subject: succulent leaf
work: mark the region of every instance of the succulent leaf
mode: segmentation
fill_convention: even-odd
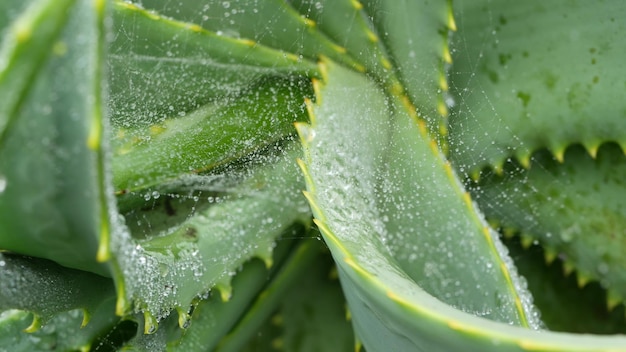
[[[108,271],[106,266],[96,261],[96,253],[102,232],[107,232],[107,203],[104,197],[102,134],[103,127],[102,82],[102,53],[105,9],[98,2],[80,1],[39,1],[30,5],[14,23],[3,41],[3,55],[8,53],[16,30],[25,35],[30,33],[31,39],[20,41],[13,52],[17,55],[2,59],[0,84],[3,103],[1,109],[10,108],[9,117],[2,111],[0,120],[12,119],[0,147],[0,248],[27,255],[50,259],[67,266],[106,275]]]
[[[528,294],[504,260],[506,254],[486,226],[463,198],[460,186],[450,177],[437,148],[433,149],[424,127],[420,128],[399,103],[391,113],[383,95],[371,82],[332,63],[324,62],[325,83],[316,85],[319,105],[312,106],[312,125],[300,127],[306,158],[302,166],[305,172],[309,197],[316,221],[335,257],[353,316],[359,316],[354,322],[357,334],[367,348],[380,349],[392,343],[400,350],[409,350],[426,343],[430,329],[420,330],[420,324],[440,323],[460,340],[467,339],[459,317],[434,314],[421,301],[427,292],[458,309],[514,324],[538,327],[536,317],[528,301],[521,301],[520,296]],[[364,326],[371,318],[373,306],[395,306],[399,309],[394,319],[420,319],[402,328],[399,322],[386,321],[391,325]],[[451,228],[444,224],[430,224],[442,212],[454,212],[456,219],[468,219]],[[454,263],[469,252],[473,252],[472,258],[480,258],[483,264],[469,267]],[[456,272],[458,276],[427,280],[438,272],[439,265],[446,266],[447,273]],[[348,133],[347,124],[359,124],[361,134],[357,139],[343,133]],[[457,297],[444,287],[449,284],[459,288]],[[413,184],[416,180],[429,183],[428,188]],[[417,221],[416,214],[425,216],[428,222]],[[377,329],[384,332],[376,336],[370,334]],[[399,336],[412,336],[406,340]],[[417,318],[415,312],[423,315]]]
[[[513,155],[520,160],[527,160],[530,154],[541,148],[549,148],[557,159],[561,159],[565,148],[572,143],[583,143],[592,151],[605,141],[624,143],[626,139],[626,106],[623,99],[625,68],[622,64],[625,24],[620,20],[626,13],[626,4],[620,1],[594,2],[559,0],[548,4],[532,1],[460,1],[454,5],[459,29],[452,43],[454,62],[450,77],[455,106],[450,122],[452,159],[467,172],[489,165],[497,165]]]
[[[485,175],[478,184],[471,188],[480,207],[484,210],[487,217],[496,218],[502,225],[522,231],[538,241],[546,248],[576,268],[583,285],[585,277],[596,280],[622,297],[626,297],[626,263],[623,255],[626,250],[626,160],[619,146],[611,143],[601,146],[594,160],[581,145],[572,147],[566,151],[563,164],[554,160],[548,151],[533,155],[533,165],[529,170],[517,169],[512,165],[503,176]]]

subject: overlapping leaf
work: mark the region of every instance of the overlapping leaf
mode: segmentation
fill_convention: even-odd
[[[537,154],[533,160],[533,166],[528,170],[506,168],[506,176],[490,175],[474,187],[477,201],[488,217],[497,221],[504,227],[519,231],[530,238],[538,240],[545,246],[550,260],[558,255],[570,270],[576,268],[582,285],[592,279],[600,281],[603,286],[610,289],[610,307],[626,298],[626,283],[624,254],[626,243],[626,164],[623,153],[617,145],[606,145],[601,148],[596,159],[592,159],[581,146],[568,149],[563,164],[558,163],[547,153]]]

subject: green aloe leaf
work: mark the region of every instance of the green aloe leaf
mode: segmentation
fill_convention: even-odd
[[[469,172],[489,164],[500,168],[507,158],[514,156],[524,165],[528,165],[531,153],[542,147],[549,148],[561,161],[566,147],[572,143],[583,143],[594,155],[602,142],[613,141],[626,145],[626,106],[623,99],[625,68],[622,64],[625,24],[619,20],[626,12],[626,4],[620,1],[596,2],[562,0],[545,3],[530,1],[459,1],[454,11],[458,18],[459,34],[453,37],[453,64],[450,79],[456,106],[450,122],[452,154],[459,167]]]
[[[533,295],[535,304],[541,313],[542,320],[550,330],[579,333],[608,334],[626,334],[626,320],[623,306],[609,311],[606,305],[606,291],[596,282],[580,287],[576,273],[568,272],[561,261],[555,261],[548,263],[544,262],[545,252],[539,245],[533,245],[526,249],[523,241],[519,236],[504,241],[511,254],[519,271],[528,281],[528,286]]]
[[[8,128],[20,115],[20,110],[32,86],[34,78],[53,52],[61,49],[53,46],[66,22],[68,11],[73,4],[74,0],[52,1],[41,0],[28,2],[5,1],[0,7],[3,14],[0,20],[0,28],[4,34],[0,49],[0,94],[3,98],[3,102],[0,108],[0,147],[3,142]]]
[[[111,280],[88,272],[66,268],[47,260],[0,253],[0,312],[0,332],[0,351],[18,351],[43,351],[52,349],[67,350],[88,349],[97,336],[108,330],[120,320],[114,315],[115,291]]]
[[[338,279],[335,265],[328,249],[320,250],[313,263],[309,265],[290,287],[277,310],[257,334],[248,343],[244,351],[286,350],[291,351],[348,351],[354,348],[355,343],[344,297]]]
[[[545,247],[551,260],[557,255],[571,268],[576,268],[582,285],[592,279],[597,281],[610,290],[610,307],[626,298],[626,263],[623,254],[626,250],[626,167],[626,159],[618,145],[608,144],[601,147],[596,158],[592,159],[581,145],[567,149],[564,163],[560,164],[547,152],[539,153],[534,156],[531,168],[527,170],[511,165],[501,177],[494,174],[485,176],[480,182],[472,187],[475,198],[488,217],[498,222],[501,226],[518,231],[537,240]]]
[[[389,304],[406,304],[423,309],[413,292],[428,292],[444,302],[464,311],[517,325],[538,327],[537,317],[532,309],[528,294],[514,272],[498,239],[466,200],[464,192],[433,142],[428,139],[426,127],[413,119],[396,97],[385,98],[383,92],[363,77],[327,62],[322,65],[326,80],[317,86],[317,104],[312,107],[312,126],[299,125],[306,153],[304,168],[311,205],[318,224],[342,272],[361,277],[359,292],[382,284],[388,292],[377,298]],[[361,326],[365,321],[355,321],[357,334],[368,347],[381,348],[395,332],[395,328],[385,329],[386,338],[377,338]],[[413,336],[404,349],[421,344],[428,332],[424,331]],[[350,294],[346,291],[353,315],[362,320],[360,303],[351,302]],[[360,135],[356,138],[350,135],[349,125],[360,125]],[[466,266],[466,256],[471,256],[474,265]],[[452,226],[448,221],[449,215],[457,219]]]
[[[320,249],[315,243],[308,241],[304,241],[297,246],[292,252],[286,262],[276,273],[272,280],[271,284],[266,286],[251,305],[247,309],[246,314],[238,323],[228,335],[224,336],[217,348],[220,351],[239,351],[245,346],[246,341],[250,340],[276,309],[281,304],[290,288],[306,271],[309,266],[314,264]]]
[[[365,0],[363,3],[368,14],[373,20],[376,30],[389,53],[391,63],[403,85],[395,90],[406,90],[407,95],[416,107],[419,115],[426,120],[433,135],[446,135],[446,120],[441,118],[447,117],[447,107],[444,101],[444,94],[448,88],[444,65],[451,62],[448,46],[448,32],[455,29],[450,1],[415,1]]]
[[[182,117],[173,117],[153,126],[118,130],[118,137],[112,141],[114,154],[112,164],[115,189],[119,192],[145,193],[147,188],[175,180],[182,176],[211,170],[269,146],[289,135],[294,133],[293,122],[306,120],[304,98],[311,95],[309,83],[296,78],[287,79],[268,78],[250,86],[240,94],[225,98],[221,101],[209,104]]]
[[[247,39],[228,38],[206,30],[195,24],[173,20],[124,2],[117,1],[114,6],[113,21],[117,35],[110,46],[108,60],[110,68],[111,104],[112,119],[115,126],[125,128],[158,123],[169,117],[181,116],[219,98],[235,95],[262,76],[291,73],[311,74],[315,66],[291,53],[272,50]]]
[[[218,1],[214,0],[205,2],[189,1],[174,3],[165,0],[140,0],[141,5],[174,18],[195,23],[222,36],[234,38],[244,38],[263,45],[310,59],[315,60],[321,55],[328,56],[353,68],[358,69],[363,69],[353,58],[346,54],[346,49],[331,40],[319,30],[314,22],[300,15],[287,1],[279,0],[250,1],[242,0]]]
[[[294,162],[298,152],[293,142],[265,156],[256,155],[253,162],[241,171],[234,166],[226,169],[222,175],[204,176],[181,180],[171,186],[175,189],[193,189],[196,193],[163,193],[163,200],[167,205],[126,213],[126,220],[131,231],[137,237],[123,247],[113,249],[115,260],[119,263],[123,276],[116,276],[118,285],[123,284],[124,292],[120,292],[121,304],[120,309],[127,310],[132,306],[146,314],[146,333],[157,329],[156,323],[167,316],[171,309],[176,308],[182,316],[181,321],[184,326],[184,316],[195,299],[217,285],[224,296],[228,297],[231,277],[242,264],[253,257],[260,257],[269,267],[275,238],[297,222],[307,223],[310,215],[305,199],[298,193],[303,182]]]
[[[83,318],[81,310],[72,310],[56,314],[52,317],[39,329],[33,332],[25,332],[33,320],[32,314],[19,310],[8,310],[0,313],[0,352],[33,352],[57,350],[62,351],[90,351],[99,347],[95,342],[100,335],[109,331],[120,319],[113,314],[115,302],[114,295],[109,300],[105,301],[98,309],[85,327],[80,327]]]
[[[289,2],[305,17],[315,21],[319,28],[335,42],[346,48],[348,54],[357,59],[367,73],[371,73],[383,81],[391,80],[392,75],[391,64],[380,39],[373,29],[373,25],[363,10],[363,5],[357,1],[351,0],[325,0],[321,1],[307,0],[293,0]]]
[[[84,309],[84,325],[89,321],[89,317],[101,303],[105,299],[114,297],[114,290],[110,280],[91,273],[62,267],[48,260],[20,256],[12,254],[0,254],[0,306],[0,310],[19,309],[31,312],[36,315],[34,323],[44,323],[56,314],[76,308]]]
[[[3,101],[0,120],[13,121],[4,132],[0,150],[0,248],[20,253],[53,260],[66,266],[107,274],[107,267],[95,261],[101,232],[107,232],[107,205],[104,197],[102,159],[102,58],[105,9],[100,2],[39,1],[26,8],[7,33],[3,43],[0,86]],[[20,41],[12,44],[16,34],[22,35]]]

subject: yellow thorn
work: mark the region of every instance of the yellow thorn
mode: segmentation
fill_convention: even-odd
[[[203,31],[203,28],[200,26],[196,24],[190,24],[189,27],[190,30],[194,32],[199,33]]]
[[[377,43],[379,40],[378,36],[373,32],[369,30],[366,30],[365,32],[367,37],[369,41],[373,43]]]
[[[563,263],[563,272],[564,276],[569,276],[574,270],[575,269],[574,264],[566,261],[564,262]]]
[[[480,169],[475,169],[471,171],[470,170],[469,176],[470,174],[470,178],[475,182],[479,182],[480,181],[481,171]]]
[[[332,46],[334,50],[340,54],[344,54],[347,53],[347,49],[346,48],[336,44],[331,44],[333,43],[329,44]]]
[[[123,281],[124,280],[117,280],[116,284],[117,286],[116,290],[117,295],[116,306],[116,315],[121,317],[125,315],[127,311],[128,302],[126,301],[125,290],[125,285]]]
[[[447,117],[449,112],[447,107],[445,103],[442,98],[440,98],[437,104],[437,110],[440,116],[445,117]]]
[[[284,341],[282,338],[276,337],[278,338],[274,338],[271,342],[272,348],[276,350],[282,350],[284,346]]]
[[[365,66],[361,65],[362,64],[355,63],[353,66],[353,68],[357,71],[361,73],[364,73],[366,70]]]
[[[501,176],[503,175],[503,165],[504,161],[502,160],[498,160],[500,161],[496,161],[493,165],[493,169],[496,174],[496,175]]]
[[[215,286],[219,291],[222,302],[228,302],[232,296],[232,286],[228,285],[219,284]]]
[[[553,154],[555,158],[559,163],[563,163],[564,161],[564,157],[565,147],[562,147],[558,148],[554,148],[552,151]]]
[[[426,123],[424,120],[420,119],[419,121],[418,119],[418,127],[420,132],[422,136],[427,136],[428,132]]]
[[[31,324],[23,331],[27,333],[31,333],[35,332],[40,329],[41,325],[41,323],[39,315],[33,313],[33,319],[31,323]]]
[[[447,92],[449,89],[449,87],[446,76],[442,71],[439,78],[439,87],[443,90],[441,91]]]
[[[588,284],[591,280],[591,278],[585,275],[579,271],[577,274],[577,283],[579,288],[582,288]]]
[[[448,45],[445,45],[444,48],[443,54],[443,58],[444,62],[448,64],[452,64],[452,59]]]
[[[353,7],[357,10],[361,10],[363,7],[363,5],[357,0],[352,0],[351,3]]]
[[[109,261],[111,259],[110,242],[110,236],[109,231],[108,224],[103,223],[101,226],[100,241],[97,253],[96,260],[101,263]]]
[[[177,307],[176,310],[178,314],[178,324],[181,329],[185,329],[189,327],[191,321],[191,317],[186,311],[179,307]]]
[[[516,157],[518,161],[523,168],[527,170],[530,169],[530,154],[518,154]]]
[[[392,94],[400,97],[404,95],[404,89],[402,85],[399,81],[395,80],[393,80],[389,88]]]
[[[273,265],[273,260],[270,255],[270,257],[264,258],[263,260],[265,265],[267,269],[270,269]]]
[[[519,237],[521,237],[521,244],[524,249],[528,249],[532,244],[534,240],[533,239],[532,237],[528,235],[523,234]]]
[[[23,43],[29,41],[32,36],[32,31],[31,24],[26,22],[25,20],[18,20],[15,24],[13,29],[15,34],[16,40],[19,43]]]
[[[594,159],[597,157],[597,153],[599,148],[599,144],[598,143],[595,143],[591,144],[585,144],[585,146],[590,156]]]
[[[447,124],[446,125],[445,121],[441,121],[439,125],[439,132],[441,136],[446,136],[448,135],[448,131]]]
[[[275,314],[271,319],[271,323],[276,326],[281,326],[284,324],[284,320],[282,315],[278,314]]]
[[[515,235],[516,231],[514,228],[510,227],[505,227],[503,230],[503,234],[505,237],[506,238],[511,238]]]
[[[448,28],[452,31],[457,31],[457,27],[455,21],[453,13],[452,8],[453,7],[449,6],[448,11]]]
[[[622,297],[616,292],[610,289],[607,292],[607,308],[610,312],[611,311],[623,301]]]
[[[432,151],[435,155],[438,155],[439,153],[439,149],[436,141],[435,140],[431,140],[429,144]]]
[[[345,317],[346,321],[350,322],[352,319],[351,311],[350,311],[349,307],[346,306],[345,309]]]
[[[320,80],[313,78],[312,80],[312,84],[316,98],[316,104],[320,105],[322,104],[321,97],[321,92],[322,84]],[[306,105],[312,105],[310,99],[306,98],[305,99],[305,104],[308,100],[309,103]],[[309,109],[309,113],[311,112]]]
[[[546,248],[544,252],[544,256],[545,258],[546,264],[551,264],[555,260],[557,256],[557,252],[551,249],[547,248]]]
[[[106,2],[105,0],[94,0],[94,7],[98,13],[104,13]]]
[[[81,328],[84,328],[88,324],[91,319],[91,315],[86,309],[82,309],[83,317],[81,324]]]
[[[146,312],[148,311],[144,312],[144,334],[153,334],[157,331],[158,327],[158,322],[154,316],[148,312]]]
[[[381,58],[381,64],[384,66],[382,67],[388,70],[391,69],[392,66],[389,60],[385,58]]]
[[[354,350],[355,352],[359,352],[361,351],[363,346],[361,341],[357,339],[355,341]]]
[[[311,125],[311,126],[315,126],[316,122],[316,120],[314,112],[314,105],[312,101],[308,98],[305,98],[305,104]],[[320,101],[320,97],[317,97],[318,101]]]
[[[164,127],[160,125],[153,125],[149,127],[149,131],[152,136],[154,136],[158,135],[162,133],[166,130],[165,127]]]
[[[304,22],[306,26],[312,28],[316,27],[316,22],[313,20],[307,18],[303,18]]]

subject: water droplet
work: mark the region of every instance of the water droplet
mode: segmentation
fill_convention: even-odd
[[[7,186],[7,182],[6,178],[2,175],[0,175],[0,194],[1,194],[5,191]]]

